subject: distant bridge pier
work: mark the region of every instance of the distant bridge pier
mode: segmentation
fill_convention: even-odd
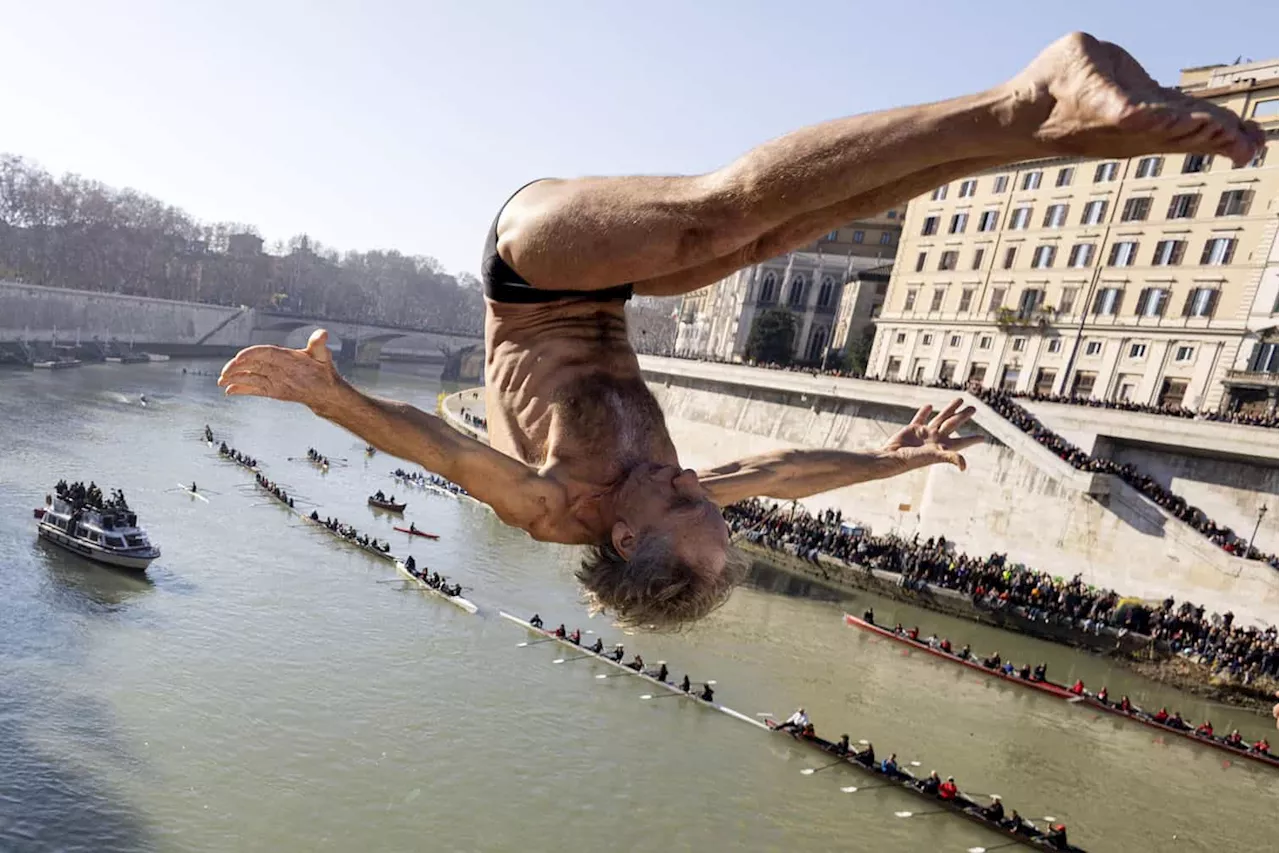
[[[379,369],[381,365],[381,353],[384,342],[371,340],[359,341],[353,338],[344,337],[336,360],[339,367],[344,368],[354,367]]]

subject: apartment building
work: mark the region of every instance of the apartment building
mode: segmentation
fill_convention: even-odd
[[[1237,168],[1224,158],[1195,155],[1156,155],[1125,160],[1058,159],[1034,161],[971,175],[911,200],[868,368],[871,375],[918,381],[976,381],[988,387],[1197,408],[1275,407],[1276,392],[1277,62],[1211,67],[1184,70],[1182,85],[1265,126],[1268,145],[1250,164]]]
[[[860,329],[884,300],[884,283],[868,282],[865,291],[858,274],[892,263],[902,231],[902,209],[894,209],[847,225],[798,250],[752,265],[683,298],[679,312],[677,352],[685,356],[734,361],[743,359],[754,319],[762,312],[780,307],[792,312],[797,320],[794,360],[820,363],[833,347],[833,334],[847,339],[851,330]],[[862,294],[861,298],[846,299],[847,283],[856,282],[854,290]]]

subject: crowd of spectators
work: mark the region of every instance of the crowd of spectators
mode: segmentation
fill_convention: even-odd
[[[785,552],[817,564],[822,556],[847,564],[898,574],[902,587],[918,590],[929,584],[963,593],[985,609],[1008,609],[1028,619],[1099,634],[1105,629],[1147,635],[1167,650],[1206,665],[1214,673],[1248,685],[1260,677],[1277,678],[1277,632],[1275,626],[1261,630],[1236,626],[1233,613],[1205,615],[1205,608],[1187,602],[1176,608],[1173,597],[1156,606],[1124,599],[1114,590],[1097,589],[1083,583],[1079,575],[1067,581],[1010,561],[1005,553],[976,558],[962,553],[943,537],[905,539],[895,535],[873,536],[858,526],[845,523],[841,513],[828,510],[814,516],[798,508],[771,507],[756,498],[726,507],[724,514],[735,534],[764,547]]]

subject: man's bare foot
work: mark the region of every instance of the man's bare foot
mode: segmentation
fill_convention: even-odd
[[[1145,154],[1186,152],[1223,155],[1238,165],[1245,165],[1264,143],[1264,134],[1255,122],[1243,120],[1229,110],[1157,84],[1131,55],[1118,46],[1082,33],[1073,33],[1048,46],[1024,71],[1008,84],[1012,102],[1006,119],[1021,125],[1025,122],[1036,141],[1048,149],[1045,153],[1105,157],[1127,157]]]

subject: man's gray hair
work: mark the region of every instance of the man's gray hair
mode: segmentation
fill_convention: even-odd
[[[609,542],[590,546],[576,575],[585,588],[592,612],[611,612],[622,626],[676,630],[708,615],[727,601],[734,587],[744,579],[750,566],[750,557],[731,545],[727,550],[723,571],[716,572],[686,563],[674,553],[665,537],[651,535],[640,538],[632,558],[627,559]]]

